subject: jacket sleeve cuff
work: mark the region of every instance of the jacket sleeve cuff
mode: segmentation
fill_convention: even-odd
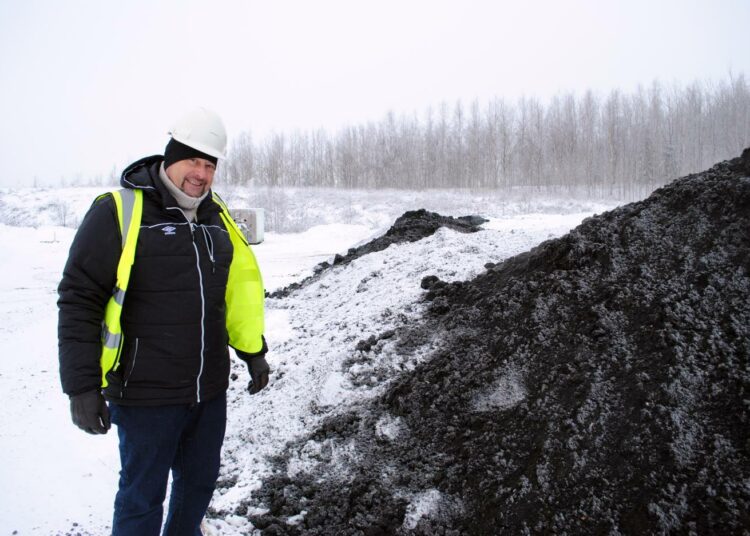
[[[255,353],[249,353],[245,352],[235,349],[235,352],[238,358],[246,362],[254,358],[260,357],[264,357],[268,350],[268,347],[264,336],[262,336],[262,349]]]
[[[69,399],[71,399],[77,396],[91,392],[96,392],[101,393],[101,387],[97,386],[95,387],[90,387],[80,388],[75,390],[64,393],[68,395]]]

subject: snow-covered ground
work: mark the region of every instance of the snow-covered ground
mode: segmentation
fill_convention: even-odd
[[[221,482],[211,507],[221,515],[208,523],[215,534],[249,534],[253,529],[243,518],[253,491],[270,468],[265,456],[279,452],[287,442],[301,437],[325,415],[378,392],[389,370],[412,366],[421,356],[401,356],[382,341],[384,357],[377,365],[351,362],[357,341],[382,333],[419,315],[420,280],[430,274],[447,281],[471,278],[488,262],[496,262],[530,248],[548,238],[564,234],[587,216],[615,206],[562,201],[520,205],[481,203],[481,214],[491,219],[480,233],[462,234],[444,229],[419,242],[392,246],[326,272],[319,280],[286,298],[267,300],[267,338],[272,348],[268,358],[274,373],[267,389],[252,398],[244,389],[248,375],[239,362],[234,369],[239,378],[230,388],[230,411]],[[118,474],[118,455],[115,429],[105,436],[88,436],[70,423],[67,397],[60,392],[57,369],[56,288],[75,230],[35,219],[32,227],[18,227],[43,206],[59,221],[79,221],[96,190],[71,189],[62,196],[57,192],[0,192],[0,222],[0,238],[0,393],[3,402],[0,411],[0,517],[3,534],[108,534]],[[359,217],[346,219],[354,223],[326,223],[295,234],[266,233],[266,241],[254,248],[270,292],[311,275],[313,266],[384,231],[382,214],[364,196],[347,202],[357,207]],[[477,203],[452,200],[450,215],[477,213]],[[315,463],[313,452],[298,464]],[[403,196],[390,207],[403,204]]]

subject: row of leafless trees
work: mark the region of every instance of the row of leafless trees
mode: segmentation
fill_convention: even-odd
[[[273,135],[257,143],[248,132],[236,138],[224,170],[226,180],[239,184],[249,183],[273,186],[322,186],[350,188],[499,188],[532,187],[541,191],[573,191],[597,195],[636,196],[681,175],[705,169],[717,161],[738,155],[750,142],[750,89],[743,75],[731,76],[726,80],[665,88],[657,82],[629,94],[616,90],[603,97],[590,91],[580,96],[572,94],[558,95],[546,103],[534,98],[524,98],[512,103],[499,98],[485,103],[444,105],[421,114],[397,116],[389,112],[382,121],[346,127],[333,134],[324,130]]]

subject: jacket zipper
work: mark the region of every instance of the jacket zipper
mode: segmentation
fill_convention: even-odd
[[[193,224],[189,221],[193,246],[196,256],[196,265],[198,274],[201,300],[201,338],[200,361],[200,366],[196,382],[196,402],[201,403],[200,382],[204,368],[205,335],[205,300],[202,271],[200,265],[200,255],[198,246],[196,242]]]

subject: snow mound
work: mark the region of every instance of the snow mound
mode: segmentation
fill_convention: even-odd
[[[314,270],[315,274],[298,283],[294,283],[270,294],[270,298],[280,298],[287,297],[291,293],[317,280],[320,274],[334,266],[348,264],[362,256],[381,251],[394,244],[414,242],[433,235],[439,228],[445,228],[464,233],[472,233],[480,230],[480,225],[490,221],[478,216],[466,216],[455,218],[420,209],[415,211],[408,211],[398,218],[390,228],[382,235],[374,238],[359,246],[350,248],[345,255],[336,254],[331,262],[326,261],[319,264]]]
[[[251,504],[260,501],[268,511],[247,516],[257,528],[272,534],[553,534],[744,533],[750,526],[750,180],[750,153],[663,187],[647,199],[589,219],[567,235],[501,262],[468,236],[445,230],[410,245],[409,260],[432,267],[404,264],[391,271],[383,252],[366,255],[302,291],[325,302],[307,301],[325,317],[327,304],[345,310],[346,325],[305,326],[315,342],[295,358],[321,367],[321,377],[343,367],[345,390],[368,394],[336,411],[322,414],[315,431],[289,443],[273,469],[253,491]],[[410,299],[394,301],[382,319],[367,318],[373,286],[393,296],[407,293]],[[475,277],[451,272],[449,255],[457,250],[490,267]],[[326,342],[343,337],[358,340],[358,350],[345,357],[327,353]],[[416,286],[422,281],[424,302],[412,306]],[[297,460],[312,451],[317,463],[301,464]],[[325,298],[334,292],[345,292],[346,301]],[[299,386],[300,396],[315,390],[315,385]],[[366,325],[382,328],[368,338]]]

